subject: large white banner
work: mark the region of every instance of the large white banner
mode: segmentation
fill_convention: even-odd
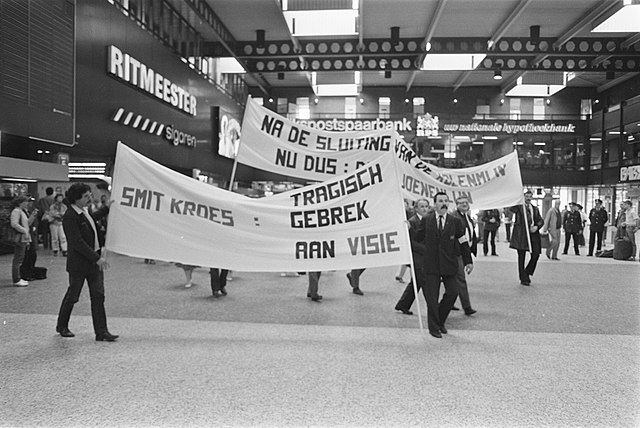
[[[262,199],[252,199],[205,184],[161,166],[120,143],[118,147],[113,179],[112,200],[106,246],[108,250],[134,257],[147,258],[244,271],[314,271],[398,265],[412,262],[395,164],[397,160],[390,153],[356,170],[321,183]]]
[[[239,163],[275,173],[302,178],[311,181],[323,181],[354,170],[365,163],[375,160],[383,154],[393,150],[397,142],[402,141],[401,136],[393,130],[371,130],[347,132],[328,132],[315,129],[287,119],[257,104],[252,98],[248,98],[242,125],[242,131],[237,158]]]
[[[473,209],[485,209],[516,205],[522,201],[522,182],[516,151],[499,159],[474,167],[459,169],[442,168],[423,162],[395,130],[389,129],[346,132],[331,132],[318,130],[287,119],[257,104],[253,99],[249,98],[245,112],[237,162],[268,171],[313,181],[323,181],[354,170],[365,163],[373,161],[388,152],[394,152],[397,157],[403,197],[412,200],[422,197],[430,199],[438,192],[445,192],[453,199],[462,195],[469,197]]]

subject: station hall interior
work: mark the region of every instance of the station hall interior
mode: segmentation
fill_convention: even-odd
[[[517,287],[517,256],[506,241],[504,225],[498,232],[498,258],[478,256],[472,293],[480,309],[472,318],[453,312],[448,343],[436,343],[417,328],[417,316],[405,317],[392,309],[404,286],[396,280],[398,266],[378,267],[362,274],[365,304],[352,295],[343,271],[328,272],[320,281],[326,301],[313,307],[304,297],[308,276],[234,271],[226,307],[211,299],[206,268],[196,268],[194,282],[201,286],[184,290],[181,271],[166,259],[155,263],[115,254],[105,279],[107,313],[121,337],[115,348],[101,349],[92,341],[89,293],[85,288],[78,304],[75,342],[62,342],[53,330],[60,301],[68,284],[64,260],[38,237],[38,265],[48,267],[48,278],[18,289],[10,280],[13,249],[10,240],[12,201],[23,195],[37,203],[49,188],[62,195],[75,183],[88,183],[96,202],[109,198],[118,144],[123,144],[164,167],[201,182],[257,199],[304,187],[312,182],[236,162],[248,100],[284,117],[321,131],[342,132],[382,128],[395,130],[423,162],[442,168],[472,168],[516,152],[523,185],[543,215],[559,200],[561,209],[577,203],[587,216],[600,199],[609,217],[602,242],[603,249],[613,249],[619,234],[615,224],[626,200],[637,215],[640,211],[640,0],[0,0],[0,341],[0,369],[10,375],[0,382],[1,426],[639,426],[640,253],[625,261],[567,255],[557,265],[543,256],[531,291]],[[73,389],[86,396],[74,400]],[[69,393],[55,396],[58,386]],[[475,219],[483,214],[470,206]]]

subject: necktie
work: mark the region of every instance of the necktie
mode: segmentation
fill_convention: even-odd
[[[444,224],[444,218],[441,214],[439,217],[439,231],[442,232]]]
[[[467,222],[467,228],[469,236],[469,241],[471,241],[473,237],[473,233],[471,228],[472,224],[472,221],[468,213],[465,213],[465,215]]]

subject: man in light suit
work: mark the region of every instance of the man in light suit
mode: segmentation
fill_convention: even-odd
[[[63,228],[68,241],[67,270],[69,274],[69,287],[63,299],[59,313],[56,330],[62,337],[72,337],[76,336],[67,328],[74,304],[78,301],[85,279],[88,284],[91,302],[91,310],[96,341],[114,341],[119,337],[108,332],[104,302],[104,269],[108,268],[108,264],[104,256],[104,236],[96,226],[96,221],[108,213],[108,205],[92,215],[88,209],[92,199],[91,188],[83,183],[75,183],[67,190],[67,199],[70,205],[63,218]]]
[[[422,218],[420,229],[416,233],[416,240],[423,243],[425,247],[423,268],[424,282],[423,293],[427,302],[429,332],[433,337],[440,338],[447,333],[445,322],[458,295],[458,282],[456,277],[458,270],[458,256],[462,257],[465,273],[470,274],[473,269],[473,265],[467,236],[461,220],[448,213],[449,198],[445,192],[438,192],[434,197],[434,212]],[[441,280],[444,284],[445,292],[442,301],[438,302]]]

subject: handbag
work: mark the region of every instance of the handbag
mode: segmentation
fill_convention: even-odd
[[[583,233],[581,232],[580,231],[577,235],[578,241],[578,245],[581,246],[585,246],[585,238]]]

